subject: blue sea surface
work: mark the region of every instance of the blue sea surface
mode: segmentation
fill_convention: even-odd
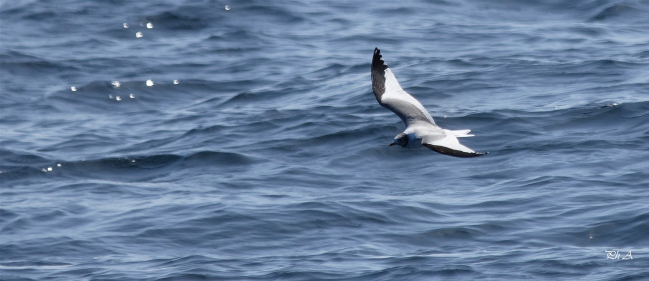
[[[94,0],[21,0],[0,2],[0,280],[649,280],[649,0],[402,1],[398,2],[164,0],[160,1]],[[460,139],[467,147],[490,154],[468,159],[449,157],[425,148],[386,147],[405,128],[397,116],[377,103],[371,89],[370,66],[374,47],[378,47],[403,88],[423,104],[443,129],[471,129],[475,137]]]

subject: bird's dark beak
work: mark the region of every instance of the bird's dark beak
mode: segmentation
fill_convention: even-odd
[[[391,143],[387,146],[389,147],[395,145],[395,143]]]

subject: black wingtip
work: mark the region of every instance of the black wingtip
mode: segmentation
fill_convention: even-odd
[[[386,65],[386,69],[387,67],[387,66],[383,60],[382,57],[380,49],[379,50],[376,46],[374,51],[373,58],[373,65],[375,61],[376,63],[376,65]]]
[[[372,86],[373,92],[378,102],[381,103],[381,98],[385,90],[385,71],[388,67],[383,60],[379,49],[375,46],[371,67],[371,72]]]
[[[488,154],[490,153],[488,152],[481,153],[479,152],[475,152],[471,153],[458,150],[451,149],[447,147],[436,145],[426,144],[422,144],[425,146],[436,152],[447,155],[456,157],[465,158],[469,158],[481,156]]]
[[[380,51],[381,50],[376,47],[375,48],[372,61],[372,69],[376,69],[385,70],[386,67],[387,69],[387,66],[383,60]],[[381,67],[384,66],[385,64],[385,68]],[[382,68],[384,68],[383,69],[379,69]]]

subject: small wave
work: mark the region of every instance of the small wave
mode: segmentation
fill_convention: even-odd
[[[115,158],[108,158],[92,160],[71,161],[67,162],[63,161],[57,162],[37,158],[37,164],[33,161],[26,165],[4,166],[0,172],[0,181],[27,180],[25,179],[40,180],[54,177],[69,178],[88,178],[107,179],[117,181],[147,181],[170,174],[175,171],[190,168],[218,168],[227,170],[240,169],[244,166],[248,166],[263,162],[262,159],[254,158],[241,154],[229,152],[203,151],[184,156],[169,154]],[[48,165],[42,162],[49,162]]]
[[[242,6],[241,9],[242,10],[256,14],[258,16],[271,18],[279,23],[290,24],[296,24],[304,22],[305,18],[298,13],[295,13],[285,6],[277,5],[271,5],[265,4],[261,5],[257,4],[257,5],[254,4],[249,6]]]
[[[31,13],[27,15],[23,16],[23,19],[37,21],[41,21],[50,20],[56,17],[57,15],[56,13],[49,11],[42,11],[44,12],[39,12]]]
[[[562,235],[555,235],[552,240],[558,243],[566,243],[566,241],[573,241],[569,244],[580,246],[592,246],[597,245],[607,247],[611,247],[611,245],[624,245],[624,247],[642,246],[649,242],[649,237],[644,234],[649,232],[649,213],[644,212],[631,216],[621,216],[618,214],[615,216],[601,216],[590,219],[591,223],[587,225],[583,224],[573,227],[561,232]]]
[[[44,102],[49,104],[53,100],[61,112],[68,112],[72,109],[86,113],[107,113],[112,114],[116,112],[158,112],[162,106],[171,104],[188,106],[197,104],[196,99],[204,97],[206,92],[212,94],[213,86],[208,83],[201,83],[197,84],[191,81],[176,85],[172,79],[160,80],[143,80],[102,81],[93,81],[83,85],[76,85],[73,90],[68,89],[58,91],[45,98]],[[228,83],[224,83],[226,90]]]
[[[198,16],[196,15],[205,13],[198,7],[190,7],[186,6],[176,11],[167,11],[154,15],[144,17],[142,21],[155,23],[155,29],[180,30],[200,30],[205,28],[209,25],[204,21],[205,17]]]
[[[479,230],[472,227],[439,227],[424,232],[403,234],[388,234],[387,236],[394,237],[391,239],[396,239],[402,243],[417,247],[427,247],[444,246],[448,247],[457,243],[462,243],[468,241],[475,241],[481,236],[485,234],[482,230]]]
[[[222,106],[231,106],[237,104],[246,104],[250,102],[265,100],[268,97],[265,97],[261,94],[255,94],[248,92],[243,92],[238,94],[237,94],[229,99],[220,104]]]
[[[8,168],[9,167],[18,166],[26,164],[46,164],[49,160],[43,157],[29,153],[24,153],[12,151],[10,150],[0,149],[0,167]]]
[[[642,132],[649,122],[649,102],[639,102],[637,103],[628,103],[611,105],[599,106],[595,108],[591,105],[565,111],[559,116],[553,118],[552,124],[547,126],[546,129],[559,130],[571,130],[574,132],[587,132],[590,134],[616,131],[615,135],[618,136]]]
[[[226,166],[235,165],[239,166],[244,165],[250,165],[255,164],[260,162],[260,159],[249,157],[242,154],[227,152],[201,151],[185,157],[183,159],[183,163],[190,165],[202,165]]]
[[[322,68],[315,70],[303,75],[304,77],[308,79],[317,80],[339,76],[347,67],[347,66],[341,64],[335,63],[326,66]]]
[[[0,263],[0,268],[7,270],[44,270],[59,269],[71,266],[74,264],[60,262],[38,261],[34,262],[18,261],[9,261]]]
[[[37,76],[47,74],[56,74],[65,71],[77,71],[80,69],[75,66],[62,61],[55,61],[25,54],[11,49],[9,52],[0,54],[0,68],[5,69],[11,69],[12,73],[22,75],[29,77]]]
[[[616,4],[605,8],[589,19],[591,21],[605,21],[615,19],[631,19],[642,15],[644,18],[645,14],[638,9],[632,6],[621,4]]]
[[[223,102],[218,106],[221,108],[227,107],[246,106],[253,106],[262,102],[270,103],[275,99],[287,96],[295,93],[299,89],[292,85],[294,84],[293,82],[282,85],[277,85],[271,90],[266,90],[255,92],[250,92],[248,91],[239,93],[235,95],[229,99]],[[303,78],[298,80],[304,80]]]
[[[258,35],[258,33],[254,33],[247,30],[240,29],[238,30],[230,31],[219,34],[212,35],[206,39],[207,41],[222,42],[235,42],[239,45],[245,42],[249,42],[248,47],[251,43],[257,46],[267,44],[270,42],[265,42],[264,38]]]

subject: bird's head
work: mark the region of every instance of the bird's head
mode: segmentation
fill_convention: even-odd
[[[406,147],[408,143],[408,135],[404,133],[401,133],[394,138],[393,142],[388,145],[388,147],[395,145],[400,145],[398,146]]]

